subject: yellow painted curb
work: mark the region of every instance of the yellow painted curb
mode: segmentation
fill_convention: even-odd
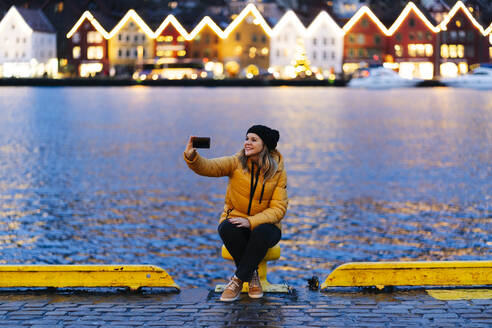
[[[55,287],[59,288],[70,287],[128,287],[133,290],[143,287],[170,287],[180,289],[169,274],[163,269],[159,267],[151,265],[0,265],[0,287]]]
[[[485,285],[492,285],[492,261],[432,261],[428,262],[358,262],[344,264],[335,269],[326,279],[320,288],[323,289],[329,287],[370,286],[374,286],[381,289],[385,286],[462,286]]]
[[[440,300],[460,300],[483,299],[492,299],[492,290],[488,289],[455,289],[451,290],[426,290],[429,295],[434,298]]]

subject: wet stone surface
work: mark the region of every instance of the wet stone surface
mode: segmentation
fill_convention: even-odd
[[[428,296],[425,290],[417,289],[408,290],[398,289],[388,293],[362,289],[336,289],[321,293],[305,289],[297,290],[290,294],[270,294],[259,300],[252,300],[244,293],[238,301],[231,303],[220,302],[219,295],[208,289],[184,289],[180,294],[145,291],[141,295],[115,291],[100,293],[88,291],[71,291],[52,293],[37,291],[12,292],[4,291],[0,294],[0,327],[7,327],[264,327],[448,327],[489,327],[492,323],[492,299],[475,300],[439,301]]]

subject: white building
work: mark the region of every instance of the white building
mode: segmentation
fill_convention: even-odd
[[[57,74],[58,70],[58,66],[56,50],[56,31],[41,10],[18,8],[12,6],[0,22],[0,77],[28,77],[53,76]]]
[[[288,11],[274,28],[270,46],[271,50],[270,55],[270,71],[278,78],[293,78],[296,76],[295,67],[296,57],[306,56],[309,62],[312,72],[319,78],[326,78],[333,77],[333,74],[342,73],[343,49],[343,42],[344,32],[329,15],[324,11],[317,16],[306,29],[302,23],[293,11]]]
[[[291,10],[288,10],[275,26],[270,41],[270,72],[272,72],[276,78],[295,78],[294,63],[297,47],[303,45],[306,33],[306,29],[295,13]]]
[[[343,52],[343,46],[344,32],[326,11],[322,11],[312,22],[307,29],[305,44],[307,57],[308,57],[311,63],[311,67],[314,72],[321,73],[324,77],[328,77],[333,74],[338,74],[342,73]]]

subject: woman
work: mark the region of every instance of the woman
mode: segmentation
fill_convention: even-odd
[[[221,215],[218,231],[227,249],[232,256],[236,266],[236,271],[221,296],[221,301],[233,301],[238,299],[242,290],[243,282],[249,282],[249,290],[248,295],[252,298],[261,298],[263,294],[257,270],[258,265],[265,256],[268,249],[278,243],[281,237],[281,226],[280,222],[286,213],[288,203],[287,192],[287,178],[281,154],[276,150],[277,143],[279,139],[279,132],[262,125],[253,125],[247,132],[244,147],[240,152],[233,156],[209,159],[200,156],[192,146],[191,136],[184,152],[184,158],[190,168],[198,174],[212,177],[229,176],[229,181],[225,198],[224,210]]]

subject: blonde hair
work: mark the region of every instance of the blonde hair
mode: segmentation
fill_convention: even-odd
[[[273,158],[272,153],[274,152],[269,151],[265,144],[262,149],[258,156],[259,157],[258,164],[260,169],[264,176],[264,181],[268,180],[274,176],[278,169],[278,165],[277,161]],[[239,160],[243,169],[244,170],[249,172],[250,170],[247,164],[248,158],[245,154],[244,147],[240,152],[239,156]]]

